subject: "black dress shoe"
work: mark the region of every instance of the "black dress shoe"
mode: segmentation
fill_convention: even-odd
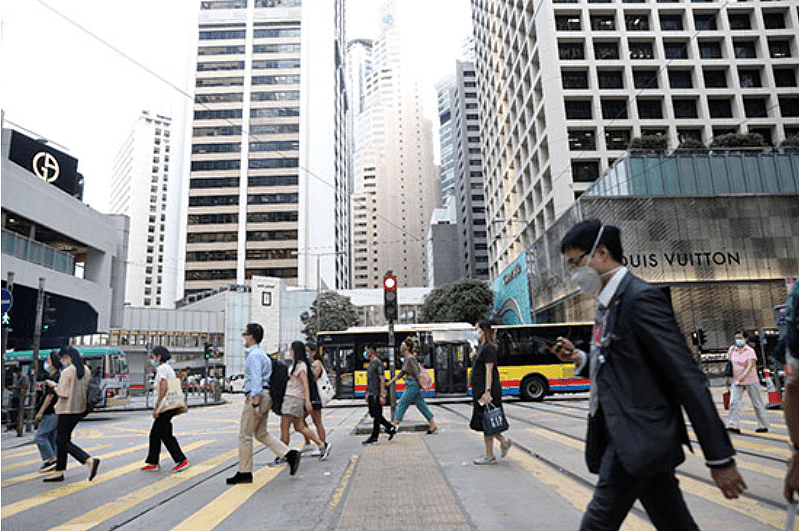
[[[63,474],[59,476],[54,476],[48,477],[43,479],[43,482],[63,482],[64,480],[64,476]]]
[[[377,439],[376,439],[369,438],[363,441],[362,440],[362,445],[369,445],[373,444],[377,442]]]
[[[237,472],[234,476],[226,479],[226,483],[230,485],[240,484],[247,483],[252,483],[253,481],[252,473],[247,473]]]
[[[299,467],[301,455],[297,450],[291,449],[285,456],[286,460],[289,465],[289,472],[291,476],[295,475]]]
[[[95,478],[100,463],[100,459],[96,458],[92,458],[92,463],[90,466],[88,480],[91,481]]]
[[[727,431],[732,433],[739,434],[741,433],[741,430],[739,428],[733,427],[726,427]]]
[[[394,437],[397,434],[398,430],[397,426],[393,426],[391,430],[389,432],[388,440],[391,441]]]
[[[758,428],[754,431],[757,433],[766,433],[769,431],[768,428]]]

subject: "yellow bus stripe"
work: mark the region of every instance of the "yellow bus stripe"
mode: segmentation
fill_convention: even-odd
[[[116,468],[108,472],[97,475],[92,482],[82,481],[71,483],[55,489],[9,505],[2,508],[2,518],[4,519],[46,503],[89,488],[103,483],[139,469],[142,465],[142,460],[137,460],[136,462]],[[196,442],[184,447],[184,451],[190,451],[211,442],[210,440]],[[163,453],[161,457],[166,458],[169,454]],[[142,445],[143,448],[148,445]]]
[[[54,528],[63,531],[82,531],[87,530],[151,498],[179,485],[188,480],[212,469],[237,456],[239,450],[232,450],[221,455],[211,458],[180,473],[175,473],[150,485],[122,496],[93,510],[79,516]]]
[[[253,474],[253,484],[241,484],[233,486],[182,522],[173,528],[172,531],[197,531],[214,529],[260,489],[277,476],[287,465],[277,467],[265,467]]]
[[[36,464],[41,464],[43,460],[39,459],[33,459],[11,465],[6,466],[2,467],[2,471],[5,471]],[[88,448],[84,448],[87,453],[104,448],[111,445],[101,445],[92,447]]]

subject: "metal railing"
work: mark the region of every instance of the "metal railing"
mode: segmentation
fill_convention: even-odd
[[[75,256],[62,252],[54,248],[11,231],[2,229],[2,252],[36,264],[72,275],[75,273]]]

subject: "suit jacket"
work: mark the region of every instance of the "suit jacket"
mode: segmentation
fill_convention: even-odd
[[[709,391],[707,378],[695,362],[675,319],[669,300],[662,291],[627,272],[611,301],[606,320],[603,343],[597,361],[600,365],[597,375],[599,405],[604,415],[606,431],[625,470],[633,476],[644,476],[652,472],[676,467],[685,459],[682,443],[691,448],[681,408],[686,410],[707,461],[721,461],[735,454],[730,439],[718,414]],[[607,444],[603,437],[587,441],[586,456],[603,454],[604,449],[596,446]],[[590,359],[580,374],[587,377],[590,373]]]

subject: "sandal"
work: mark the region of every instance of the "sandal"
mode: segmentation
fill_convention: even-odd
[[[425,433],[430,434],[434,434],[438,432],[438,430],[437,426],[434,428],[428,428],[427,432]]]

